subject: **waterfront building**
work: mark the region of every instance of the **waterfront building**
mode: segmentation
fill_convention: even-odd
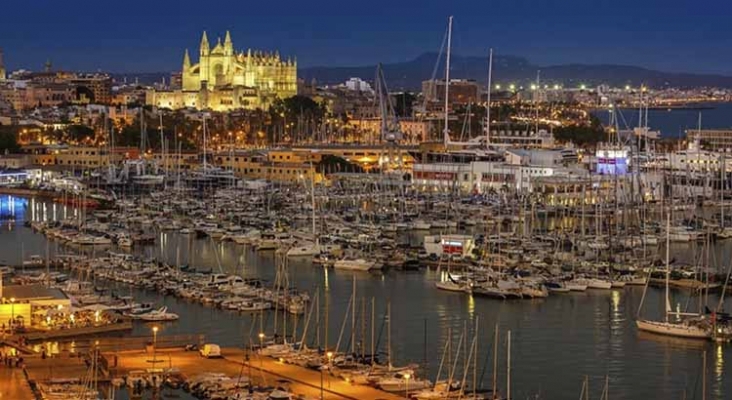
[[[64,308],[69,309],[71,305],[71,300],[59,288],[50,288],[43,285],[21,285],[3,286],[1,277],[0,280],[0,321],[7,325],[7,321],[12,319],[16,320],[22,320],[29,325],[32,320],[32,315],[36,310],[43,309],[60,309]]]
[[[318,145],[316,146],[298,146],[292,149],[298,151],[305,151],[322,156],[329,155],[339,157],[344,159],[350,163],[357,165],[367,171],[384,164],[400,164],[406,170],[411,170],[411,167],[414,162],[414,157],[410,152],[414,150],[414,147],[406,146],[400,146],[397,148],[392,148],[382,145]],[[348,171],[337,171],[340,172],[350,172]]]
[[[418,143],[426,141],[429,137],[434,125],[433,121],[421,119],[398,119],[400,130],[403,134],[406,141],[414,143]],[[360,118],[347,120],[348,126],[377,138],[381,131],[381,118],[375,117],[373,118]]]
[[[27,181],[29,177],[28,172],[20,167],[11,167],[7,166],[8,156],[0,156],[0,186],[12,186],[19,185]],[[12,162],[9,164],[16,165],[22,165],[22,163],[16,164]]]
[[[724,152],[732,152],[732,129],[706,129],[700,130],[694,129],[694,130],[685,130],[687,141],[691,143],[696,140],[700,142],[702,146],[708,150]]]
[[[478,83],[472,80],[455,79],[451,79],[448,95],[448,102],[450,106],[458,104],[465,104],[474,103],[479,100],[479,88]],[[433,102],[435,106],[430,108],[440,108],[444,107],[445,89],[446,89],[445,80],[440,80],[435,79],[422,82],[422,93],[428,105]]]
[[[312,180],[319,184],[323,179],[323,175],[317,172],[316,161],[319,161],[319,156],[286,150],[280,150],[271,152],[247,151],[236,151],[221,152],[214,155],[213,160],[216,165],[225,169],[233,171],[234,175],[239,178],[268,180],[272,182],[309,184]]]
[[[475,193],[484,193],[491,190],[506,190],[517,193],[527,193],[532,192],[535,178],[559,175],[565,176],[576,175],[583,175],[582,171],[573,171],[567,168],[559,166],[523,165],[509,164],[505,162],[476,161],[465,163],[437,163],[417,164],[413,165],[413,185],[416,189],[424,191],[456,191],[464,194]]]
[[[615,144],[601,143],[597,147],[595,155],[596,161],[596,173],[603,175],[624,175],[628,173],[631,162],[630,157],[630,148],[627,146],[623,146]]]
[[[187,49],[184,54],[180,80],[181,89],[173,90],[163,90],[149,89],[146,94],[146,104],[162,108],[177,109],[183,108],[208,109],[216,111],[226,111],[238,109],[267,109],[276,98],[287,98],[297,94],[297,62],[291,58],[282,59],[278,52],[272,53],[251,50],[236,52],[229,32],[227,32],[223,44],[220,40],[211,49],[206,32],[204,32],[200,44],[198,63],[193,64]]]
[[[553,134],[541,128],[538,132],[531,131],[503,130],[491,130],[488,140],[488,144],[495,146],[507,146],[525,148],[553,148],[556,144]],[[471,141],[485,146],[486,142],[485,136],[480,136],[475,138]]]

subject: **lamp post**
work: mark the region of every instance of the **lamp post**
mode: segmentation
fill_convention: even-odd
[[[412,376],[408,373],[404,374],[406,389],[405,397],[408,398],[409,398],[409,380],[411,377]]]
[[[10,299],[11,305],[11,318],[10,325],[11,335],[14,334],[15,319],[14,318],[14,307],[15,299],[14,297]]]
[[[326,366],[321,365],[320,370],[320,400],[323,400],[324,398],[324,386],[323,388],[324,382],[324,367]]]
[[[263,340],[265,336],[263,332],[260,332],[258,336],[259,338],[260,346],[260,350],[258,356],[260,363],[260,371],[263,367],[262,353],[261,352],[263,348]]]
[[[332,363],[333,353],[332,351],[329,351],[326,353],[328,361],[329,379],[328,381],[329,385],[329,390],[331,387],[331,382],[330,375],[332,367]]]
[[[156,343],[158,328],[159,330],[158,326],[154,326],[152,327],[153,337],[153,358],[152,362],[153,364],[153,368],[155,368],[156,358]]]

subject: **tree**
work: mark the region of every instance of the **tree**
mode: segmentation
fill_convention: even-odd
[[[69,126],[67,132],[69,140],[75,142],[81,142],[89,140],[94,139],[95,135],[95,131],[91,128],[85,125],[74,124]]]
[[[333,155],[324,155],[321,159],[321,161],[317,164],[316,169],[319,173],[325,174],[343,172],[352,172],[363,173],[363,168],[360,166],[349,162],[344,158]]]
[[[176,140],[183,150],[195,149],[195,144],[199,141],[201,124],[195,121],[189,119],[181,112],[163,114],[163,135],[167,143],[170,151],[178,151],[175,147]],[[115,133],[115,146],[136,147],[140,146],[141,131],[140,126],[140,116],[138,114],[132,123],[122,126],[121,130]],[[145,112],[146,139],[145,144],[145,148],[157,151],[161,150],[160,135],[160,119],[157,113]]]
[[[14,127],[6,127],[0,125],[0,153],[4,154],[9,153],[16,153],[21,149],[17,142],[17,133],[18,129]]]
[[[605,139],[606,135],[603,129],[590,126],[572,125],[573,126],[568,126],[556,128],[553,133],[556,140],[560,142],[572,142],[581,147],[593,146]]]

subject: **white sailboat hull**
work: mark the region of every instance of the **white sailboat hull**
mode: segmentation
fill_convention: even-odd
[[[435,285],[437,289],[448,291],[457,292],[465,292],[465,290],[464,286],[450,281],[447,281],[443,282],[436,282]]]
[[[689,338],[702,339],[706,339],[710,338],[710,332],[702,327],[668,322],[653,321],[647,320],[637,320],[636,322],[638,329],[644,331],[662,335]]]

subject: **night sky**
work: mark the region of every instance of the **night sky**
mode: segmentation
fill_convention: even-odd
[[[207,29],[212,44],[229,28],[237,49],[253,48],[279,50],[281,54],[296,56],[301,66],[347,66],[406,61],[426,51],[439,51],[448,15],[454,15],[454,52],[463,55],[484,55],[491,46],[498,53],[523,56],[540,65],[572,63],[637,65],[667,71],[709,72],[732,75],[732,2],[724,0],[704,1],[674,0],[451,0],[374,0],[364,1],[332,0],[226,0],[204,1],[127,0],[118,2],[69,0],[3,0],[0,6],[0,43],[9,69],[39,69],[50,58],[56,68],[72,70],[102,70],[116,72],[157,72],[179,70],[184,49],[188,48],[196,60],[201,31]]]

